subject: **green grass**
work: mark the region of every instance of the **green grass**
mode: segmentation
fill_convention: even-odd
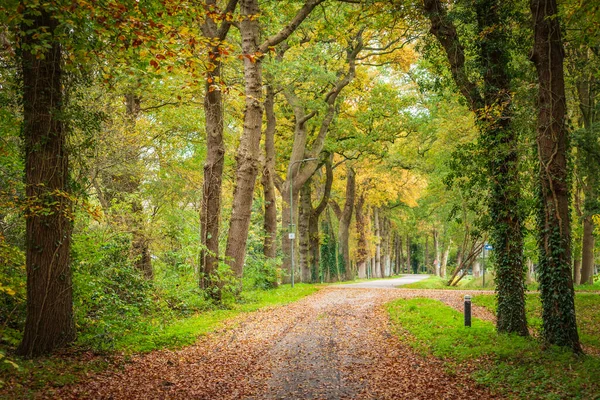
[[[600,295],[591,293],[577,292],[575,298],[575,304],[580,340],[582,344],[592,346],[600,349]],[[539,294],[535,293],[529,293],[526,298],[526,312],[529,326],[533,329],[535,335],[539,335],[542,327],[541,308],[541,303]],[[487,308],[494,313],[496,312],[496,299],[494,295],[478,295],[473,297],[473,304],[479,305]]]
[[[76,346],[69,350],[69,355],[47,357],[29,360],[12,357],[9,359],[17,364],[17,368],[8,363],[0,363],[0,398],[33,398],[35,393],[46,386],[58,387],[78,381],[81,376],[111,368],[119,368],[120,358],[113,358],[117,354],[127,354],[140,353],[167,348],[171,349],[193,344],[198,337],[218,329],[226,320],[242,313],[255,311],[262,308],[287,304],[298,300],[319,290],[322,286],[297,283],[293,289],[288,285],[282,285],[277,289],[265,291],[247,291],[242,293],[242,298],[228,309],[209,310],[186,318],[177,319],[168,324],[159,321],[147,320],[140,321],[138,330],[125,332],[113,342],[111,352],[103,356],[94,355],[93,352]]]
[[[600,383],[597,378],[600,374],[600,358],[589,356],[578,357],[569,352],[557,348],[543,349],[539,342],[532,338],[524,338],[513,335],[498,335],[492,323],[473,318],[472,328],[463,327],[463,314],[436,300],[420,298],[406,300],[402,299],[388,304],[387,309],[398,334],[415,339],[410,341],[415,348],[424,353],[431,354],[446,361],[449,369],[461,371],[462,366],[470,366],[464,370],[474,370],[471,375],[476,381],[509,398],[522,399],[595,399],[600,391]]]
[[[483,284],[482,278],[464,278],[459,282],[458,286],[447,286],[447,280],[436,276],[431,276],[426,279],[410,284],[400,286],[401,288],[414,289],[436,289],[459,290],[494,290],[493,283],[489,281],[492,277],[486,275],[486,287],[483,287],[482,282]]]
[[[141,329],[128,333],[116,341],[114,350],[136,353],[145,352],[165,348],[176,348],[192,344],[196,341],[197,337],[220,328],[222,322],[241,313],[254,311],[264,307],[287,304],[296,301],[317,291],[319,286],[299,283],[292,289],[290,285],[282,285],[277,289],[264,291],[260,290],[243,292],[240,302],[233,304],[230,309],[212,310],[200,313],[190,317],[178,319],[166,325],[160,321],[150,322]]]
[[[574,286],[574,290],[577,292],[600,292],[600,279],[597,279],[594,284],[576,285]],[[537,291],[539,288],[539,284],[536,282],[532,282],[534,283],[528,284],[528,289],[532,291]]]

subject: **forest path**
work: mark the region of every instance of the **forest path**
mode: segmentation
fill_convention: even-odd
[[[392,331],[383,304],[399,297],[434,297],[449,303],[461,302],[461,292],[384,289],[354,289],[329,287],[299,301],[282,307],[266,309],[232,319],[219,331],[201,338],[196,345],[175,351],[159,351],[135,357],[123,370],[102,373],[79,385],[65,387],[45,395],[50,398],[161,399],[392,399],[485,399],[494,397],[463,376],[452,376],[444,372],[443,363],[435,358],[419,356]]]

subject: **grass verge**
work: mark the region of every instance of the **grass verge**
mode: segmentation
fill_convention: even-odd
[[[600,349],[600,295],[591,293],[577,292],[575,298],[575,304],[580,340],[582,344],[594,347]],[[542,308],[540,298],[538,293],[531,293],[526,295],[526,312],[529,326],[533,330],[534,336],[540,336],[542,324],[541,312]],[[495,313],[496,311],[496,299],[494,295],[478,295],[473,297],[473,304],[485,307]]]
[[[323,286],[304,284],[296,284],[294,288],[284,284],[275,290],[243,292],[241,300],[229,309],[207,311],[185,318],[175,320],[168,324],[163,322],[143,321],[139,330],[127,332],[115,341],[110,353],[102,355],[95,354],[93,350],[81,348],[76,346],[61,354],[30,360],[11,357],[10,362],[2,362],[4,358],[0,357],[0,399],[33,398],[37,392],[47,386],[58,387],[78,382],[85,376],[111,368],[119,368],[130,354],[148,352],[160,349],[171,349],[193,344],[198,337],[218,329],[224,321],[242,313],[255,311],[265,307],[283,305],[296,301],[319,290]]]
[[[490,277],[486,277],[486,285],[484,288],[482,278],[476,278],[472,279],[468,278],[464,278],[459,282],[458,286],[447,286],[447,280],[434,275],[423,280],[413,283],[401,286],[401,288],[414,289],[434,289],[457,290],[494,290],[493,282],[490,284]]]
[[[494,324],[474,318],[472,328],[463,327],[463,315],[454,309],[436,300],[420,298],[406,300],[402,299],[390,303],[386,306],[392,322],[399,334],[413,338],[409,342],[422,353],[431,354],[444,360],[450,369],[459,371],[463,369],[470,372],[473,379],[508,398],[521,399],[533,398],[538,399],[595,399],[600,391],[600,383],[597,378],[600,374],[600,358],[591,356],[575,356],[569,352],[556,348],[543,349],[539,342],[532,338],[524,338],[513,335],[497,335]]]

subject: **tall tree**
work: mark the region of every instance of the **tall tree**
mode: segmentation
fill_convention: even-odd
[[[235,187],[233,197],[232,213],[230,220],[226,250],[227,261],[237,277],[242,276],[251,212],[251,208],[255,183],[257,174],[262,123],[263,105],[263,95],[262,60],[272,47],[277,45],[287,39],[307,17],[315,7],[325,0],[307,0],[289,23],[282,30],[260,43],[260,23],[257,17],[260,13],[259,0],[241,0],[240,5],[241,21],[239,25],[242,41],[242,46],[244,69],[245,99],[244,122],[242,134],[236,157],[237,162]]]
[[[54,6],[49,3],[36,4],[20,3],[23,10],[23,21],[21,27],[22,40],[20,51],[23,85],[23,135],[25,144],[26,174],[26,194],[29,203],[26,218],[27,314],[23,339],[17,351],[22,355],[30,357],[40,355],[67,344],[75,339],[75,328],[73,314],[70,256],[72,225],[72,206],[68,190],[69,168],[66,144],[66,131],[63,112],[64,108],[62,60],[59,23],[53,12]]]
[[[487,165],[490,176],[490,196],[488,200],[489,211],[495,221],[492,227],[491,237],[497,256],[497,328],[499,332],[513,332],[524,336],[528,334],[525,312],[522,217],[520,211],[520,187],[518,183],[518,139],[516,131],[512,127],[512,100],[509,71],[508,10],[510,5],[496,0],[477,0],[475,4],[478,44],[477,60],[483,84],[478,86],[470,77],[465,64],[466,56],[456,28],[445,7],[440,0],[424,0],[424,10],[431,23],[430,31],[437,39],[445,51],[455,83],[476,116],[481,135],[481,141],[486,153]]]
[[[566,125],[566,102],[563,65],[564,53],[556,0],[531,0],[530,5],[534,27],[534,43],[532,60],[536,67],[539,83],[537,134],[537,140],[539,163],[539,203],[538,220],[539,240],[539,271],[540,293],[542,302],[543,336],[548,343],[571,348],[575,352],[581,352],[577,328],[574,303],[574,292],[571,271],[571,232],[569,179],[570,175],[568,158],[569,150],[569,136]]]
[[[220,298],[220,294],[218,278],[215,274],[219,260],[219,243],[222,177],[224,165],[225,149],[223,140],[224,118],[224,111],[222,87],[223,49],[223,42],[227,37],[232,21],[231,15],[237,6],[238,0],[229,0],[221,13],[218,9],[216,0],[208,0],[203,3],[205,15],[201,30],[208,44],[207,58],[208,66],[206,73],[204,103],[207,154],[204,166],[204,176],[200,223],[200,241],[202,246],[199,260],[202,273],[200,285],[207,290],[216,299]]]

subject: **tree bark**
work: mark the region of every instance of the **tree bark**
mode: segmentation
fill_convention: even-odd
[[[222,187],[225,148],[223,140],[224,118],[223,98],[221,89],[222,73],[221,46],[227,35],[231,25],[225,17],[220,24],[210,16],[209,11],[213,11],[216,7],[216,0],[206,0],[205,5],[206,16],[202,28],[203,36],[212,43],[217,42],[209,47],[207,58],[208,67],[206,73],[204,103],[205,125],[207,153],[203,171],[204,178],[200,218],[200,239],[201,249],[199,257],[200,287],[206,290],[209,295],[218,300],[220,299],[220,283],[215,273],[220,259],[219,245]],[[232,13],[237,5],[237,0],[230,0],[227,5],[224,13]]]
[[[23,42],[21,49],[21,59],[23,91],[23,134],[25,145],[25,163],[26,195],[31,207],[25,212],[26,230],[27,310],[23,339],[17,350],[17,354],[29,357],[39,356],[66,345],[75,339],[72,297],[72,275],[70,265],[70,255],[73,213],[68,194],[68,181],[69,167],[66,143],[66,132],[62,118],[63,104],[61,59],[62,55],[61,46],[56,33],[58,22],[44,4],[31,11],[26,4],[23,18],[31,20],[31,24],[22,24]],[[44,212],[37,211],[36,206],[42,207]]]
[[[594,268],[594,249],[595,245],[594,228],[594,223],[591,216],[589,214],[583,218],[583,231],[582,248],[581,269],[580,284],[593,284]]]
[[[443,257],[441,263],[441,276],[442,278],[446,278],[447,274],[447,264],[450,252],[450,242],[443,253]]]
[[[264,194],[264,240],[263,251],[266,258],[276,258],[277,213],[276,197],[274,181],[275,167],[275,142],[276,120],[274,109],[275,94],[271,85],[267,85],[267,89],[265,101],[265,112],[267,121],[266,125],[264,145],[265,149],[265,164],[263,170],[262,183]]]
[[[537,137],[539,164],[539,210],[538,219],[540,260],[539,265],[540,292],[542,303],[543,337],[548,343],[571,348],[575,352],[581,352],[575,315],[573,282],[571,272],[571,250],[569,174],[568,158],[569,148],[569,138],[566,126],[566,101],[564,85],[563,60],[564,56],[556,0],[531,0],[530,5],[534,23],[534,44],[532,60],[536,67],[539,83]]]
[[[305,183],[301,190],[300,197],[300,203],[298,221],[298,267],[301,273],[301,278],[302,282],[310,282],[309,251],[309,243],[310,245],[309,230],[310,219],[312,208],[311,200],[312,194],[311,185],[312,183],[310,178]]]
[[[365,203],[364,193],[361,193],[358,198],[356,204],[356,228],[358,239],[356,254],[355,258],[357,262],[358,277],[362,279],[367,278],[367,269],[368,247],[366,232],[367,226],[366,227],[367,222],[364,213],[364,201]]]
[[[581,259],[580,257],[576,257],[573,262],[573,266],[574,272],[573,270],[574,278],[574,284],[578,285],[581,284]]]

